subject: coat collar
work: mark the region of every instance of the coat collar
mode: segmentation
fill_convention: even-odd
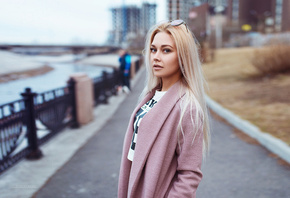
[[[184,94],[184,92],[180,92],[181,82],[179,81],[172,86],[160,100],[144,117],[141,122],[139,127],[137,145],[134,156],[134,160],[132,164],[131,171],[131,181],[129,185],[132,185],[132,192],[136,188],[136,184],[137,184],[151,149],[158,134],[167,118],[177,102]],[[145,96],[145,97],[135,110],[134,116],[138,110],[149,100],[154,96],[155,90]]]

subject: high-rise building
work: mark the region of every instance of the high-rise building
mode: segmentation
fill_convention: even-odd
[[[143,3],[141,7],[133,6],[123,6],[119,7],[111,8],[113,29],[110,34],[109,39],[109,43],[115,45],[121,45],[125,43],[130,39],[132,39],[139,35],[145,35],[149,28],[156,23],[156,4]]]
[[[253,31],[270,32],[277,31],[275,32],[285,31],[290,29],[290,24],[288,21],[290,17],[289,10],[290,12],[290,0],[254,0],[256,1],[250,0],[228,0],[228,6],[227,15],[229,23],[236,26],[240,27],[245,24],[251,25]]]
[[[209,4],[207,3],[203,3],[198,6],[196,6],[192,7],[190,11],[190,15],[188,23],[187,23],[189,28],[194,34],[196,38],[199,42],[203,42],[205,41],[207,36],[210,34],[209,21]]]
[[[182,19],[186,22],[188,22],[189,18],[190,9],[193,7],[195,7],[199,6],[204,3],[208,3],[209,7],[213,8],[217,6],[220,6],[227,7],[227,0],[167,0],[167,11],[168,19],[171,20],[178,19]]]
[[[200,2],[199,1],[183,0],[167,0],[167,12],[168,18],[169,20],[182,19],[186,22],[188,21],[190,8],[194,6],[196,2]]]
[[[156,23],[156,4],[144,3],[143,2],[141,9],[141,32],[142,34],[147,33],[147,32],[150,28],[152,26]]]
[[[289,21],[290,17],[290,0],[276,0],[275,18],[275,29],[277,32],[282,31],[290,31],[290,25]]]
[[[137,33],[140,28],[140,9],[136,6],[121,6],[123,7],[111,8],[112,14],[113,30],[111,34],[111,40],[112,44],[119,44],[125,41],[126,41],[127,37],[133,36],[133,35]]]
[[[202,3],[208,3],[209,5],[214,7],[215,6],[222,6],[227,7],[228,2],[227,1],[229,0],[201,0]]]

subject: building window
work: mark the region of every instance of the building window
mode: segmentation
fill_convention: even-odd
[[[234,23],[238,23],[239,17],[239,0],[233,0],[232,3],[232,20]]]
[[[277,31],[281,31],[282,14],[283,4],[283,0],[276,0],[275,18],[275,30]]]

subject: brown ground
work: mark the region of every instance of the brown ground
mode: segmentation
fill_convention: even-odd
[[[213,99],[223,106],[236,114],[242,118],[247,120],[260,128],[264,132],[269,133],[290,145],[290,73],[276,75],[271,77],[258,77],[255,75],[257,72],[250,62],[253,57],[254,48],[232,48],[230,49],[221,49],[215,52],[215,59],[213,62],[204,64],[205,75],[209,85],[208,95]]]
[[[5,74],[0,74],[0,83],[6,82],[14,80],[26,78],[38,75],[44,74],[52,70],[53,70],[53,68],[49,66],[44,65],[44,66],[34,69],[24,71],[16,72]]]

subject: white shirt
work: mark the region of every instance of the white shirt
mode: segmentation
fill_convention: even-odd
[[[127,158],[131,161],[133,161],[134,154],[137,140],[138,129],[142,119],[144,119],[143,118],[163,96],[166,92],[167,91],[160,92],[162,91],[156,91],[153,97],[147,102],[137,111],[134,121],[133,128],[134,126],[134,131],[130,148],[128,154]]]

